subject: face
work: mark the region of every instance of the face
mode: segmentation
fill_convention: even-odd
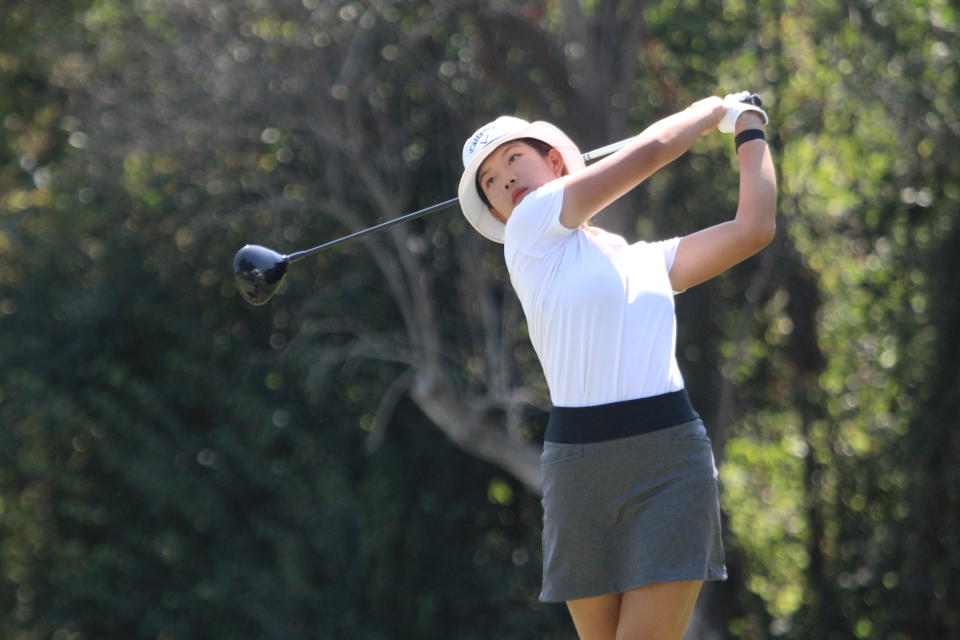
[[[506,220],[522,199],[543,185],[562,175],[563,169],[563,161],[560,152],[552,148],[545,158],[538,151],[524,142],[514,141],[503,144],[487,157],[478,170],[478,183],[491,205],[494,215],[498,215]]]

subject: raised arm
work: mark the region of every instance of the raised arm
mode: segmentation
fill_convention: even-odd
[[[653,173],[687,151],[699,136],[714,129],[727,111],[720,97],[711,97],[699,101],[682,111],[655,122],[617,152],[566,178],[563,207],[560,217],[561,224],[569,228],[577,228],[611,203],[628,192]]]
[[[743,143],[738,150],[740,173],[738,206],[734,219],[696,232],[681,239],[669,276],[673,290],[681,291],[705,281],[758,252],[772,240],[775,230],[776,192],[776,177],[770,152],[764,140],[756,139]],[[736,123],[736,134],[748,129],[764,129],[764,121],[755,111],[741,114]]]

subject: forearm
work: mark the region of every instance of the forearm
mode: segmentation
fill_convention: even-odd
[[[562,223],[569,228],[575,228],[636,186],[650,175],[686,151],[699,136],[715,128],[726,112],[721,98],[713,97],[696,102],[688,108],[656,122],[634,138],[620,150],[577,173],[568,177],[561,219]]]
[[[738,151],[740,173],[739,188],[739,201],[735,220],[757,234],[757,241],[765,245],[771,240],[775,229],[775,219],[777,192],[777,185],[775,171],[768,145],[764,140],[758,139],[743,143]],[[737,133],[749,129],[762,129],[763,125],[761,119],[751,114],[744,114],[737,123]]]
[[[772,240],[775,231],[776,177],[770,152],[764,139],[753,139],[741,144],[737,152],[740,169],[739,203],[734,219],[714,225],[683,237],[680,242],[669,275],[674,290],[683,290],[712,278],[758,252]],[[737,134],[749,129],[763,129],[766,119],[754,110],[739,114],[734,127]]]
[[[687,151],[699,137],[715,128],[724,115],[726,110],[719,98],[714,97],[698,101],[683,111],[675,113],[654,123],[637,136],[638,146],[643,148],[656,159],[658,166],[662,166],[672,161]]]

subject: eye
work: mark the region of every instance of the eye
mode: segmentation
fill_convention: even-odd
[[[490,187],[493,183],[494,182],[494,178],[492,177],[488,177],[484,182],[484,183],[486,187]]]
[[[515,154],[511,154],[508,160],[508,163],[512,163],[515,159],[519,157],[521,155],[518,153],[513,153]]]

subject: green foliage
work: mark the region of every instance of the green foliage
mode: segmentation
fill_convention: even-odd
[[[855,637],[946,637],[957,632],[957,619],[943,608],[957,588],[954,561],[921,569],[921,547],[940,549],[942,559],[955,536],[950,464],[915,450],[912,441],[956,453],[956,439],[933,426],[956,418],[956,408],[935,398],[957,374],[941,362],[955,357],[956,317],[946,308],[933,319],[932,295],[949,297],[929,259],[946,255],[956,235],[952,230],[958,203],[948,184],[956,179],[956,160],[933,158],[937,148],[958,135],[941,123],[956,121],[956,110],[935,96],[957,92],[956,67],[942,56],[958,25],[941,3],[848,7],[846,16],[834,13],[840,6],[787,4],[775,25],[768,25],[780,51],[776,112],[781,119],[781,206],[786,234],[801,262],[793,266],[803,278],[813,278],[817,298],[795,301],[796,286],[778,290],[759,319],[768,327],[752,358],[740,357],[736,380],[763,389],[791,412],[780,419],[760,405],[749,413],[727,450],[725,499],[737,541],[756,565],[747,587],[761,595],[775,620],[770,629],[804,638]],[[778,496],[777,517],[803,525],[795,531],[784,530],[774,548],[755,526],[768,506],[766,495]],[[912,530],[918,512],[940,522],[925,539]],[[805,464],[785,457],[799,441]],[[803,598],[783,598],[784,588],[794,595],[799,587]],[[798,345],[809,353],[790,355]],[[799,542],[808,551],[794,554]]]
[[[420,354],[410,291],[426,286],[451,383],[470,399],[485,399],[495,378],[536,404],[545,391],[499,254],[473,237],[459,216],[413,223],[408,231],[317,256],[297,271],[267,308],[248,308],[237,298],[227,266],[234,250],[249,240],[279,248],[307,243],[450,197],[463,135],[500,111],[555,119],[587,144],[604,143],[704,95],[748,87],[761,92],[772,114],[771,138],[780,177],[780,232],[765,254],[678,298],[681,363],[698,407],[717,436],[731,575],[718,624],[734,637],[927,639],[959,634],[960,440],[956,431],[960,308],[952,286],[960,268],[957,13],[947,1],[886,3],[694,1],[487,4],[295,2],[13,2],[0,25],[0,633],[12,638],[569,637],[564,609],[538,606],[538,500],[508,475],[455,449],[408,398],[403,385]],[[684,233],[724,219],[737,205],[729,139],[713,135],[639,190],[626,227],[643,238]],[[519,434],[536,439],[541,413],[519,418]],[[506,325],[518,339],[483,341]],[[580,9],[583,26],[563,11]]]

